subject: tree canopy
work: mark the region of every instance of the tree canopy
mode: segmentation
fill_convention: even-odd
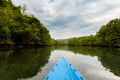
[[[83,45],[88,46],[86,45],[94,46],[92,45],[99,46],[120,46],[120,19],[115,19],[113,20],[112,20],[105,25],[103,25],[100,29],[96,34],[96,35],[85,36],[81,37],[76,37],[72,38],[68,41],[68,45]]]
[[[106,44],[107,45],[112,45],[116,46],[114,45],[120,46],[120,19],[115,19],[113,20],[112,20],[108,23],[105,25],[103,25],[97,33],[97,35],[99,39],[101,42],[102,43]]]
[[[25,9],[20,6],[17,6],[17,7],[12,4],[11,0],[0,0],[0,44],[35,44],[44,45],[48,45],[52,44],[53,40],[52,40],[48,30],[45,27],[39,20],[32,15],[28,15],[24,13],[24,11]]]

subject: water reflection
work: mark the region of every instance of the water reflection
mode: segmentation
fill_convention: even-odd
[[[99,60],[103,63],[101,64],[108,69],[115,74],[115,75],[120,76],[120,49],[116,49],[113,51],[105,53],[104,51],[103,55],[101,55]]]
[[[77,54],[77,53],[87,55],[93,56],[97,56],[98,58],[101,62],[104,67],[108,69],[115,74],[115,75],[120,76],[120,49],[117,48],[117,49],[110,50],[106,48],[94,47],[70,47],[68,48],[71,52],[72,51]]]
[[[65,57],[77,68],[79,72],[80,72],[85,76],[86,80],[120,80],[120,49],[116,49],[110,50],[105,48],[95,47],[84,47],[66,46],[58,46],[54,47],[32,48],[17,49],[11,50],[0,50],[0,80],[42,80],[43,78],[53,66],[60,58],[64,56]]]
[[[51,48],[49,47],[44,47],[42,48],[32,48],[22,49],[6,50],[8,51],[4,50],[0,50],[0,80],[15,80],[23,78],[26,78],[34,76],[40,71],[41,67],[45,65],[48,61],[51,51]]]
[[[105,48],[95,47],[83,47],[67,46],[58,46],[56,47],[55,48],[54,52],[52,52],[48,65],[52,64],[50,63],[55,64],[55,62],[63,56],[67,58],[78,70],[80,72],[85,76],[86,80],[120,80],[120,77],[113,75],[115,74],[114,70],[113,73],[110,68],[104,66],[106,65],[103,65],[104,61],[104,59],[102,62],[101,58],[102,60],[104,56],[105,59],[104,55],[106,54],[113,55],[111,54],[115,52],[115,50],[110,50]],[[117,60],[116,63],[118,63],[119,66],[119,60],[118,60],[114,57],[113,56],[113,60]],[[115,67],[114,69],[120,69],[116,67]],[[117,57],[119,56],[112,54]],[[116,49],[118,52],[119,53],[118,49]],[[108,65],[111,66],[113,65]],[[106,62],[107,64],[107,61]]]

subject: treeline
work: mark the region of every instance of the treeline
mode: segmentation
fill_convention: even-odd
[[[59,40],[55,40],[54,45],[60,45],[61,46],[68,45],[68,43],[69,39],[57,39]]]
[[[117,46],[115,47],[120,47],[120,19],[115,19],[113,20],[112,20],[105,25],[103,25],[100,29],[96,34],[97,35],[84,36],[80,37],[76,37],[65,40],[67,41],[62,40],[64,41],[60,40],[62,41],[57,40],[56,43],[56,45],[60,45],[63,44],[61,45],[65,44],[63,45],[78,46],[105,46],[112,47]]]
[[[45,45],[49,45],[53,44],[54,40],[52,39],[51,38],[51,37],[48,30],[45,27],[39,20],[32,15],[26,15],[25,12],[25,8],[20,6],[17,6],[17,7],[12,4],[11,0],[0,0],[0,44],[34,44]]]
[[[111,46],[116,46],[120,47],[120,19],[115,19],[113,20],[112,20],[105,25],[103,25],[100,29],[96,34],[96,35],[85,36],[81,37],[76,37],[72,38],[68,41],[68,45],[75,45],[90,46],[108,46],[113,47]]]

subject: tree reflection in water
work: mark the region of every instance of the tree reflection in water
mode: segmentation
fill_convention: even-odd
[[[40,71],[41,67],[43,67],[48,61],[51,51],[51,47],[44,47],[40,48],[28,48],[22,49],[6,50],[8,51],[4,50],[0,50],[0,80],[16,80],[22,78],[26,78],[34,76]]]

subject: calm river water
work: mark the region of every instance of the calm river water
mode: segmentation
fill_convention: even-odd
[[[74,65],[77,69],[86,79],[87,80],[120,80],[120,50],[119,48],[115,49],[111,49],[111,50],[103,48],[95,47],[87,47],[63,46],[59,46],[55,47],[46,47],[32,48],[14,49],[10,50],[0,49],[0,80],[42,80],[44,77],[54,65],[61,57],[64,57],[68,59],[70,63]]]

